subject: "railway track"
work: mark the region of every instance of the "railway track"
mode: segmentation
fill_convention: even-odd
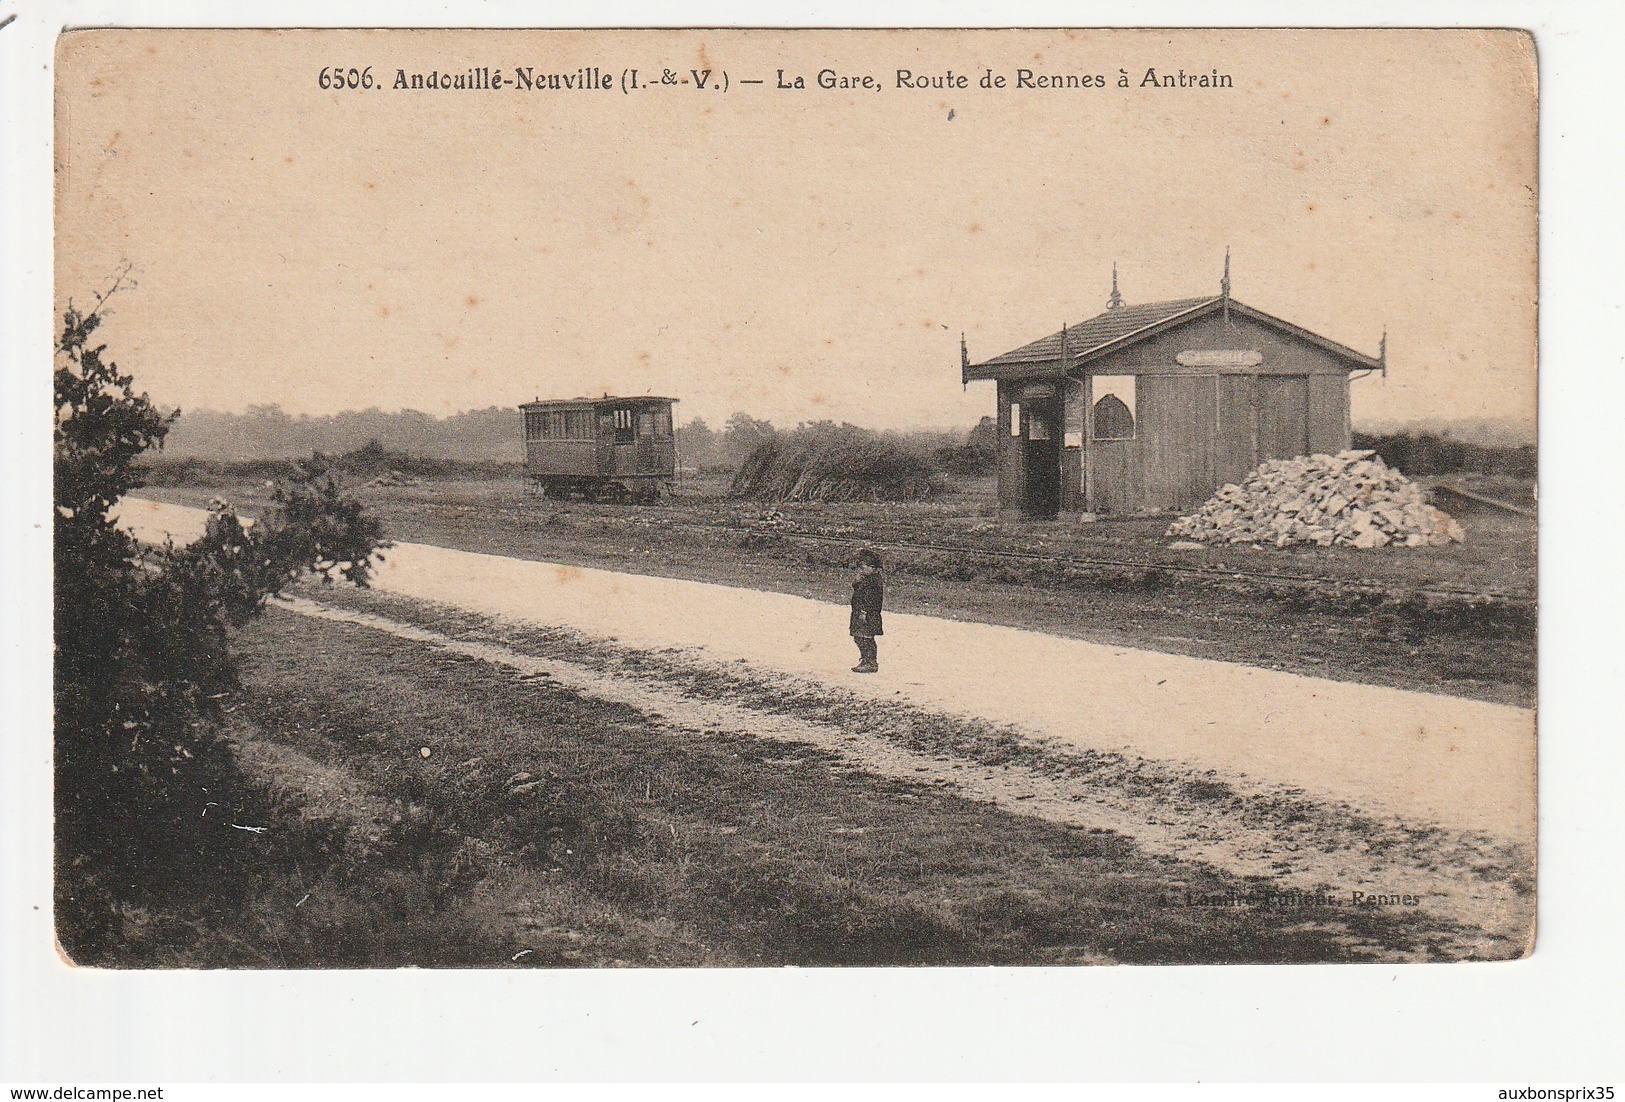
[[[673,526],[702,531],[729,533],[759,532],[796,540],[902,550],[949,553],[999,560],[1043,562],[1066,566],[1156,571],[1211,580],[1250,580],[1298,586],[1304,588],[1335,588],[1357,592],[1395,594],[1427,598],[1473,601],[1516,607],[1534,607],[1536,597],[1447,586],[1403,587],[1351,580],[1333,579],[1280,572],[1169,563],[1161,561],[980,548],[963,545],[881,537],[859,537],[810,532],[777,526],[756,528],[679,521]]]

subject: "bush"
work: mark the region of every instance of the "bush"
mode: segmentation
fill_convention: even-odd
[[[933,456],[934,463],[946,473],[962,477],[979,477],[994,473],[996,462],[996,452],[990,447],[984,447],[974,443],[941,448]]]
[[[60,939],[69,952],[88,960],[104,960],[128,926],[127,917],[155,899],[186,895],[203,907],[229,898],[241,825],[233,826],[240,788],[233,757],[215,732],[220,700],[238,685],[236,667],[228,646],[229,629],[259,612],[269,597],[310,568],[365,585],[382,531],[323,469],[309,468],[274,493],[275,508],[250,529],[223,508],[210,517],[204,537],[188,547],[144,548],[110,518],[111,507],[142,482],[135,458],[161,445],[176,415],[162,415],[89,340],[101,321],[97,311],[122,281],[122,276],[88,314],[66,310],[54,378],[54,579],[57,893]]]
[[[803,425],[763,442],[750,453],[733,481],[729,496],[764,501],[917,501],[929,499],[938,489],[934,466],[925,450],[894,434],[882,434],[850,425],[822,422]]]
[[[938,449],[933,456],[938,466],[947,473],[963,477],[976,477],[988,475],[995,471],[997,462],[997,437],[996,424],[991,417],[985,416],[967,435],[964,443]]]
[[[1351,445],[1357,450],[1374,450],[1391,467],[1404,471],[1411,477],[1469,472],[1532,479],[1537,475],[1536,449],[1533,445],[1511,446],[1491,446],[1469,443],[1430,433],[1403,433],[1382,435],[1354,432]]]

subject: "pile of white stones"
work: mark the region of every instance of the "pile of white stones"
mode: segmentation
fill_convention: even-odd
[[[1167,535],[1208,544],[1218,543],[1345,545],[1366,549],[1390,546],[1438,546],[1463,540],[1465,534],[1459,522],[1426,502],[1423,490],[1370,451],[1343,451],[1334,456],[1322,454],[1265,462],[1239,484],[1226,484],[1195,513],[1174,522]]]

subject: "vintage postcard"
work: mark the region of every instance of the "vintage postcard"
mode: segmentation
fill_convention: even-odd
[[[1536,62],[1532,37],[1512,30],[998,30],[322,31],[82,29],[61,35],[56,56],[55,930],[75,965],[116,968],[540,968],[1405,962],[1520,959],[1536,945]]]

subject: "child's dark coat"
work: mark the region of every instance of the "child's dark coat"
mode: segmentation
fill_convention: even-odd
[[[884,595],[884,579],[881,571],[862,573],[854,580],[851,601],[850,634],[854,636],[883,636],[882,608]]]

